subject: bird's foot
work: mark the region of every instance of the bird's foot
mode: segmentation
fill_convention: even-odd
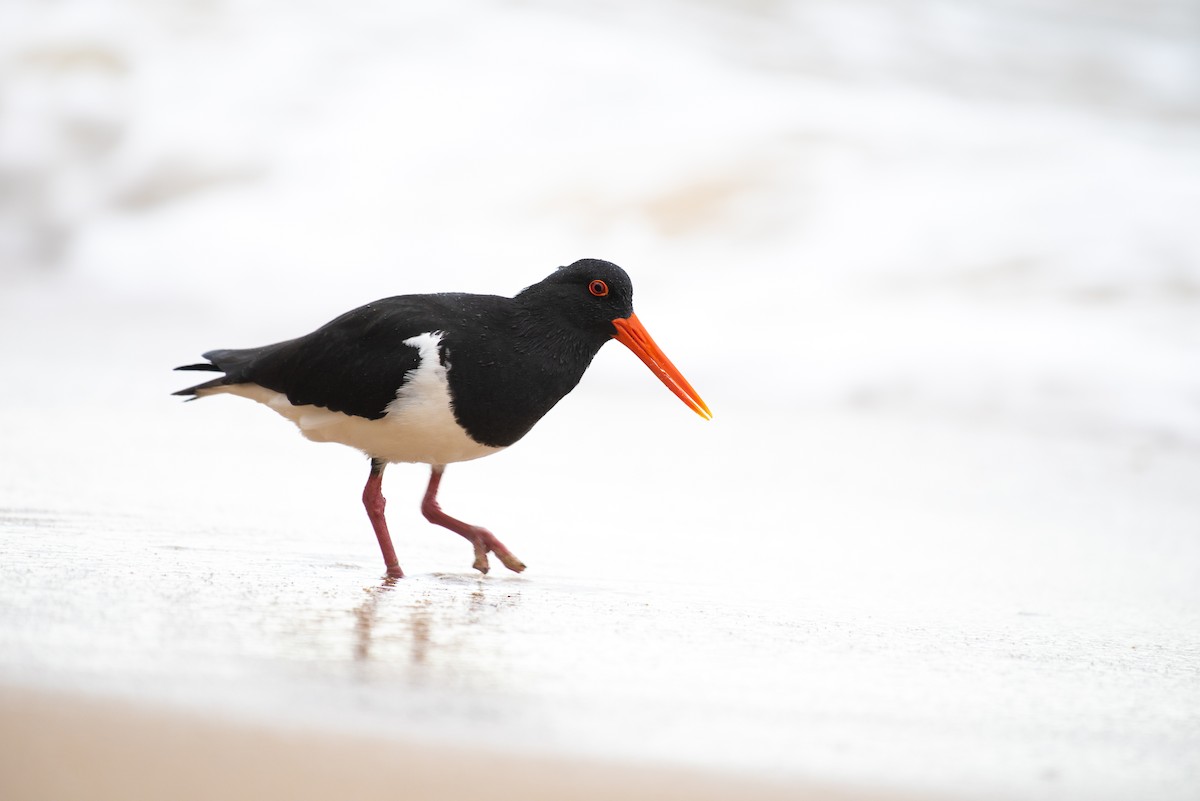
[[[494,553],[507,568],[515,572],[520,573],[526,569],[526,565],[512,553],[489,531],[481,527],[474,527],[473,532],[474,536],[475,558],[473,567],[485,574],[489,572],[490,566],[488,558],[488,552]]]
[[[503,554],[499,553],[496,554],[507,568],[515,572],[520,573],[526,569],[526,565],[512,554],[506,551]],[[486,575],[490,569],[490,564],[486,553],[477,555],[472,567]]]
[[[486,536],[485,541],[488,550],[495,554],[506,567],[514,572],[520,573],[526,569],[526,565],[519,559],[501,542],[493,535],[485,531]]]
[[[387,567],[386,575],[389,580],[394,579],[404,578],[404,573],[399,565]]]

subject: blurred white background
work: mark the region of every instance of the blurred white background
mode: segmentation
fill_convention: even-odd
[[[387,2],[7,1],[0,10],[0,259],[5,292],[50,280],[54,290],[154,304],[179,303],[261,321],[228,332],[239,346],[283,337],[381,295],[449,289],[509,294],[579,256],[605,257],[629,268],[637,284],[643,317],[717,407],[725,397],[786,406],[829,403],[1188,444],[1200,442],[1200,84],[1200,8],[1188,0],[670,2],[635,3],[447,2],[424,8]]]

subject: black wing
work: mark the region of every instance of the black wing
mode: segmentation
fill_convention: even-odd
[[[464,316],[463,294],[397,296],[378,301],[350,311],[304,337],[258,348],[215,350],[203,354],[212,364],[185,365],[179,370],[211,370],[226,373],[223,377],[179,391],[174,395],[197,396],[198,391],[225,385],[253,383],[284,394],[293,405],[313,405],[369,419],[380,419],[420,360],[417,348],[403,343],[417,335],[455,328]]]

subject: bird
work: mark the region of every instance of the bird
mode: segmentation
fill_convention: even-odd
[[[420,508],[426,520],[465,537],[474,548],[473,568],[487,574],[490,554],[515,573],[527,568],[490,530],[456,519],[443,511],[436,498],[446,466],[495,454],[517,442],[578,383],[603,344],[614,339],[630,349],[670,390],[703,419],[713,419],[708,406],[658,346],[633,311],[633,285],[626,271],[609,261],[588,258],[560,268],[511,297],[462,293],[400,295],[375,301],[345,313],[305,336],[256,348],[211,350],[202,354],[205,362],[178,366],[176,370],[221,372],[223,376],[171,393],[192,400],[225,393],[257,401],[294,423],[310,441],[342,443],[367,455],[371,467],[361,498],[379,545],[389,579],[404,577],[386,522],[382,480],[387,464],[424,463],[432,469]]]

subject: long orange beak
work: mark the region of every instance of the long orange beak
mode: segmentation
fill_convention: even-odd
[[[653,340],[635,314],[627,318],[617,318],[612,321],[617,331],[614,338],[633,351],[670,390],[699,415],[706,419],[712,419],[712,413],[701,398]]]

